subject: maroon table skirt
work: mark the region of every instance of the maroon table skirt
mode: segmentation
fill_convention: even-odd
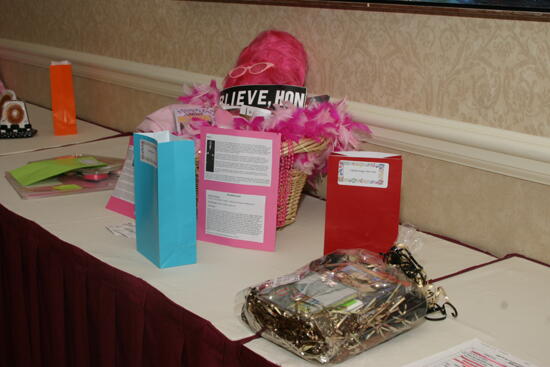
[[[244,341],[230,341],[209,322],[174,303],[146,282],[106,264],[74,246],[62,241],[35,223],[15,214],[0,205],[0,366],[10,367],[21,366],[29,367],[48,366],[56,367],[137,366],[198,366],[202,367],[215,366],[276,366],[243,346]]]

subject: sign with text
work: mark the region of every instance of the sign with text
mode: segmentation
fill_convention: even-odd
[[[245,85],[227,88],[221,91],[220,96],[220,105],[226,108],[245,106],[250,106],[260,108],[268,109],[275,105],[282,105],[289,102],[298,107],[305,107],[306,101],[307,89],[304,87],[284,85]]]
[[[275,133],[223,129],[205,126],[201,131],[201,153],[199,165],[198,239],[204,241],[237,247],[271,251],[275,251],[275,239],[277,208],[280,147],[280,135]]]

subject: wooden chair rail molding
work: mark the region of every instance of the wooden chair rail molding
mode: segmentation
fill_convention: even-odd
[[[348,101],[350,112],[356,119],[369,125],[374,133],[370,143],[501,174],[550,186],[550,138],[532,135],[459,121],[446,119],[352,101]],[[0,59],[41,68],[47,73],[51,60],[72,60],[74,77],[90,79],[144,92],[170,97],[180,96],[182,85],[205,84],[213,79],[221,83],[221,77],[195,73],[183,70],[141,63],[37,44],[0,38]]]
[[[375,1],[356,1],[322,0],[176,0],[180,1],[203,2],[235,3],[260,5],[308,7],[336,9],[357,10],[381,12],[391,12],[450,16],[518,20],[529,21],[550,22],[550,7],[544,11],[537,9],[513,10],[497,8],[468,7],[467,5],[448,4],[434,5],[431,1],[429,5],[417,1],[405,4],[404,2],[397,3]],[[513,0],[509,3],[518,3]]]

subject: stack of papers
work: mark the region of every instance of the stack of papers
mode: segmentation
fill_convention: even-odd
[[[6,172],[6,178],[23,199],[55,196],[78,193],[112,189],[116,183],[123,159],[80,154],[56,157],[44,160],[34,161],[10,171]]]

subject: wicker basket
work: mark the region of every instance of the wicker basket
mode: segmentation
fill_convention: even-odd
[[[277,220],[276,227],[280,228],[290,224],[296,220],[297,212],[301,197],[302,192],[309,174],[293,168],[296,154],[303,153],[317,152],[321,153],[326,149],[328,142],[324,140],[318,141],[311,139],[302,139],[297,142],[291,141],[285,141],[281,143],[280,165],[279,188],[277,204]],[[199,171],[199,155],[197,154],[195,162],[197,175]],[[196,181],[197,199],[198,197],[198,176]]]
[[[296,220],[297,212],[301,197],[302,192],[309,174],[293,168],[296,154],[316,152],[322,153],[326,149],[328,142],[324,140],[318,141],[311,139],[302,139],[297,142],[291,141],[282,141],[281,146],[280,171],[279,184],[279,192],[277,206],[277,228],[283,227],[292,223]]]

